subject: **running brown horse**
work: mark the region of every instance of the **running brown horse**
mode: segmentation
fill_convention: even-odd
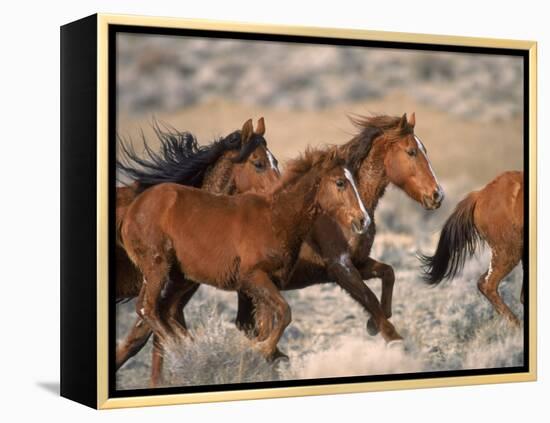
[[[519,326],[520,322],[498,294],[498,287],[501,281],[523,260],[524,250],[523,236],[524,222],[524,174],[520,171],[509,171],[500,175],[480,190],[472,192],[462,200],[444,224],[434,256],[422,256],[426,281],[431,284],[437,284],[446,279],[452,279],[461,271],[467,258],[473,256],[482,240],[489,245],[492,254],[489,269],[478,279],[478,288],[500,314],[504,316],[515,326]],[[521,303],[524,301],[524,279],[521,294]]]
[[[245,122],[241,130],[233,132],[227,136],[205,146],[198,145],[196,138],[188,132],[180,132],[170,128],[162,128],[155,122],[153,128],[160,143],[160,153],[155,153],[143,138],[145,153],[144,158],[137,154],[131,145],[121,141],[117,167],[121,173],[134,180],[131,185],[117,188],[116,217],[117,227],[120,227],[127,208],[139,193],[150,187],[163,182],[170,182],[197,187],[213,193],[235,194],[251,191],[261,192],[270,189],[280,176],[277,160],[268,149],[264,136],[265,132],[265,119],[260,118],[254,131],[251,119]],[[120,242],[115,246],[116,289],[117,301],[127,300],[138,296],[143,280],[141,273],[129,259]],[[145,345],[152,332],[139,316],[124,340],[117,345],[116,358],[116,368],[119,368]],[[155,344],[153,351],[153,373],[157,379],[162,358]]]
[[[380,332],[387,342],[402,339],[389,320],[392,314],[392,296],[395,277],[393,268],[388,264],[372,259],[370,255],[376,232],[374,215],[378,202],[389,184],[396,186],[429,211],[437,209],[445,197],[431,166],[426,148],[414,131],[416,118],[413,112],[408,119],[406,114],[400,117],[381,115],[365,117],[357,116],[350,119],[361,131],[346,144],[334,148],[349,164],[350,170],[356,175],[358,184],[357,189],[373,221],[366,233],[357,235],[348,230],[339,230],[333,221],[324,215],[318,219],[302,247],[299,259],[288,282],[280,290],[295,290],[322,283],[335,282],[360,304],[370,316],[367,326],[368,331],[372,336]],[[245,295],[239,294],[239,308],[236,322],[238,327],[248,331],[256,328],[254,306]],[[382,282],[381,303],[363,280],[380,278]]]
[[[290,308],[277,287],[285,285],[297,259],[302,243],[321,214],[328,216],[344,230],[360,234],[368,229],[370,219],[357,192],[352,174],[337,154],[310,150],[288,164],[288,169],[277,188],[267,195],[245,193],[237,196],[215,195],[199,189],[173,184],[161,184],[144,191],[129,206],[121,226],[121,238],[128,255],[145,276],[137,305],[137,312],[163,342],[187,335],[187,329],[178,321],[181,293],[192,289],[199,282],[222,289],[242,292],[258,307],[264,308],[275,317],[266,338],[256,342],[256,347],[268,360],[274,356],[280,337],[291,320]]]

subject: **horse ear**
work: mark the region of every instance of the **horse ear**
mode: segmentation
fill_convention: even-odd
[[[404,113],[400,120],[399,125],[400,128],[404,128],[407,124],[407,115],[408,114]]]
[[[262,117],[258,120],[256,128],[254,132],[256,134],[262,136],[265,134],[265,124],[264,117]]]
[[[408,124],[412,127],[414,128],[415,126],[415,112],[413,112],[408,119]]]
[[[241,132],[241,143],[244,144],[248,142],[250,138],[253,133],[253,126],[252,119],[248,119],[243,125]]]

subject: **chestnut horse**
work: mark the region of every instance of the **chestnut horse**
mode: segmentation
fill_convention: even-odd
[[[511,171],[501,174],[479,191],[470,192],[457,206],[454,211],[444,224],[434,256],[421,256],[424,265],[425,279],[429,284],[437,284],[445,279],[452,279],[461,271],[467,258],[473,256],[480,242],[484,241],[489,245],[492,255],[489,268],[478,280],[478,289],[490,301],[494,308],[514,325],[519,326],[519,320],[503,301],[498,292],[499,284],[523,258],[524,252],[523,236],[524,220],[524,174],[520,171]],[[524,301],[524,279],[521,294],[521,303]]]
[[[180,320],[181,297],[198,283],[203,283],[222,289],[242,292],[256,305],[274,316],[269,333],[255,344],[257,349],[269,360],[277,350],[277,344],[284,330],[291,321],[291,310],[276,286],[284,286],[297,259],[302,243],[321,214],[328,216],[344,230],[352,230],[360,235],[368,229],[370,219],[357,192],[352,174],[336,154],[309,150],[302,156],[290,162],[286,173],[278,187],[268,195],[246,194],[235,196],[214,195],[205,191],[174,184],[161,184],[147,190],[138,196],[128,208],[121,227],[121,238],[128,255],[145,276],[137,306],[137,312],[163,342],[189,334]]]
[[[118,170],[134,181],[131,185],[117,188],[116,209],[116,226],[119,227],[128,206],[138,194],[149,187],[165,182],[172,182],[204,189],[210,192],[230,195],[251,191],[261,192],[270,189],[280,177],[277,160],[268,149],[265,137],[265,122],[263,117],[258,120],[256,131],[253,128],[252,119],[247,120],[240,131],[236,131],[206,146],[199,146],[194,136],[188,132],[164,131],[155,123],[153,128],[161,144],[161,153],[154,153],[144,138],[145,158],[136,153],[131,144],[127,144],[120,140],[120,150],[116,164]],[[142,277],[130,263],[125,253],[118,244],[116,255],[116,294],[117,300],[131,299],[137,296],[141,287]]]
[[[357,178],[359,194],[373,222],[365,233],[357,235],[346,229],[339,230],[333,221],[324,215],[318,219],[302,247],[299,258],[287,283],[278,288],[282,290],[295,290],[322,283],[335,282],[341,287],[370,314],[367,326],[368,331],[372,336],[380,332],[387,342],[402,339],[388,319],[392,316],[392,295],[395,278],[393,269],[390,265],[371,258],[370,254],[376,231],[374,215],[379,199],[383,196],[387,185],[393,184],[426,209],[433,210],[439,207],[444,197],[443,191],[437,180],[429,160],[426,148],[414,131],[416,120],[413,112],[409,119],[405,113],[401,118],[382,115],[351,118],[352,122],[360,129],[359,133],[347,143],[335,148],[345,159]],[[238,327],[248,330],[255,329],[254,306],[245,295],[239,294],[239,309],[236,322]],[[382,282],[381,304],[363,280],[380,278]]]
[[[280,176],[277,161],[268,148],[264,138],[265,130],[264,118],[260,118],[254,131],[251,119],[245,122],[241,131],[236,131],[207,146],[199,146],[194,136],[187,132],[180,132],[172,129],[162,130],[155,121],[154,130],[161,144],[161,153],[154,153],[144,138],[145,158],[140,157],[129,144],[121,143],[117,167],[121,172],[135,181],[132,185],[117,188],[116,217],[117,227],[120,227],[127,208],[139,193],[145,189],[162,182],[171,182],[198,187],[213,193],[236,194],[248,191],[263,191],[271,188]],[[144,277],[129,259],[123,247],[118,243],[115,248],[116,272],[116,289],[117,301],[138,297]],[[138,317],[129,334],[117,347],[116,356],[116,368],[119,368],[145,345],[151,334],[147,325]],[[153,351],[153,379],[158,378],[162,358],[155,343]]]

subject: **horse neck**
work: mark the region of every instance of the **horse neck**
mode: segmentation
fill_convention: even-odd
[[[320,175],[313,175],[312,171],[272,194],[272,223],[277,236],[282,240],[285,245],[290,246],[300,245],[310,231],[315,219],[320,211],[316,203],[316,197],[319,187]]]
[[[231,160],[233,155],[232,152],[225,152],[206,172],[201,187],[203,189],[212,193],[233,195],[235,189],[232,175],[234,164]]]
[[[380,146],[373,146],[372,150],[361,165],[358,174],[358,180],[359,192],[364,204],[372,218],[375,210],[378,204],[379,199],[383,196],[389,183],[385,170],[384,162],[386,151]]]

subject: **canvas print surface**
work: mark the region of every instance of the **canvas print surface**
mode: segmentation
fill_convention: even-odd
[[[116,383],[116,390],[250,383],[519,367],[524,365],[523,247],[524,179],[524,63],[521,57],[397,49],[125,33],[116,34],[116,108],[117,160],[115,273]]]

